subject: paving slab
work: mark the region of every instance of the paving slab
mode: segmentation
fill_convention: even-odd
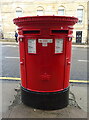
[[[76,101],[78,105],[79,107],[80,105],[80,108],[87,112],[87,98],[88,100],[87,96],[87,92],[89,85],[85,84],[78,84],[74,85],[76,84],[71,84],[70,91],[73,93],[75,98],[74,98]]]
[[[0,113],[1,111],[2,115],[3,117],[3,113],[4,114],[9,110],[9,106],[11,106],[12,105],[16,95],[17,95],[17,91],[16,93],[15,89],[18,85],[19,87],[19,82],[21,81],[10,81],[6,80],[8,81],[4,80],[6,81],[0,81],[0,85],[2,89],[2,94],[1,92],[2,96],[0,96],[1,98],[0,97],[1,103],[2,103],[0,107],[1,107]]]
[[[6,89],[11,89],[10,86],[14,86],[11,88],[14,90],[12,90],[8,90],[7,92],[9,91],[10,94],[10,91],[11,91],[11,93],[10,97],[9,94],[7,94],[8,100],[11,101],[11,96],[12,95],[16,94],[15,95],[14,99],[13,96],[12,97],[13,100],[12,103],[11,105],[8,101],[8,110],[4,112],[3,117],[4,118],[87,118],[87,110],[86,106],[87,100],[87,96],[86,92],[87,90],[87,86],[83,84],[82,85],[80,84],[71,84],[70,87],[69,104],[66,108],[61,109],[57,110],[43,110],[35,109],[25,105],[21,102],[21,94],[20,87],[17,86],[19,85],[8,83],[11,84],[7,86],[10,87]]]
[[[47,110],[41,110],[32,108],[25,105],[21,103],[21,104],[14,106],[12,110],[10,111],[9,109],[8,113],[3,117],[6,118],[87,118],[87,116],[86,112],[85,112],[81,109],[77,107],[71,106],[70,105],[67,107],[63,109],[48,111],[49,110],[45,111]]]

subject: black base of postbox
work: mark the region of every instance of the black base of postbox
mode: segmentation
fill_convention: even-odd
[[[21,92],[22,102],[27,105],[34,108],[38,109],[49,110],[54,110],[63,108],[67,107],[67,106],[69,102],[69,87],[63,90],[64,91],[52,92],[35,92],[25,89],[27,88],[21,87]]]

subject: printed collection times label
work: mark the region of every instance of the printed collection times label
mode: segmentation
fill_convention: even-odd
[[[36,39],[28,39],[28,53],[36,53]]]
[[[62,53],[63,51],[63,39],[55,39],[55,53]]]

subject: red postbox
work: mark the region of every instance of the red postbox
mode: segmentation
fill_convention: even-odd
[[[30,105],[32,107],[42,109],[57,109],[66,107],[68,105],[69,89],[69,78],[70,74],[71,54],[71,48],[72,40],[73,26],[76,22],[77,24],[78,19],[74,17],[58,16],[35,16],[31,17],[22,17],[16,18],[12,21],[18,26],[19,40],[20,58],[21,78],[21,86],[22,100],[26,105]]]

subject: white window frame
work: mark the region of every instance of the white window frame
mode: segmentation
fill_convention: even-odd
[[[84,20],[84,7],[82,6],[78,6],[77,11],[78,23],[76,24],[83,24]],[[82,15],[78,15],[78,14],[79,10],[81,14],[82,12]]]
[[[44,14],[44,8],[40,6],[37,8],[37,16],[43,16]]]
[[[61,6],[61,7],[58,8],[58,16],[64,16],[65,14],[65,8]],[[59,14],[62,13],[63,12],[63,14]]]
[[[23,16],[23,12],[22,8],[16,8],[16,17],[22,17]]]
[[[43,16],[43,10],[37,10],[37,15],[39,16]]]

